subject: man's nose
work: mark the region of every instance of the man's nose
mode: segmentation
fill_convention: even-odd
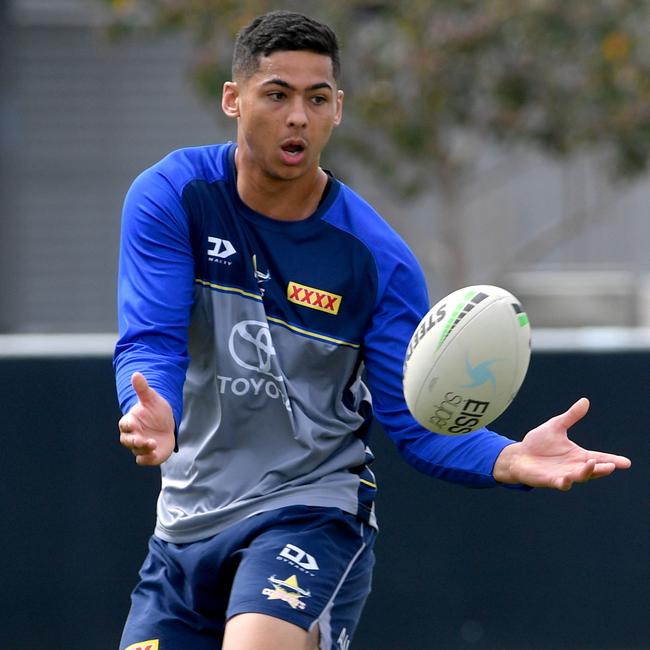
[[[307,112],[305,108],[304,101],[302,98],[296,97],[294,101],[292,102],[291,107],[287,120],[288,125],[292,127],[305,127],[308,121]]]

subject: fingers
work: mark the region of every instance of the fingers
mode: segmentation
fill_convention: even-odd
[[[121,430],[120,437],[120,443],[125,447],[131,451],[135,458],[136,463],[141,466],[151,466],[160,465],[168,454],[160,455],[158,442],[153,438],[148,438],[138,433],[126,433]]]
[[[141,423],[133,413],[129,412],[120,419],[118,423],[118,428],[121,434],[120,441],[127,446],[131,446],[124,443],[123,441],[122,434],[136,434],[139,436],[139,440],[144,438],[142,434],[143,430]],[[123,440],[128,440],[133,439],[133,436],[128,436]]]
[[[568,429],[584,417],[588,412],[590,404],[587,398],[583,397],[578,400],[565,412],[557,417],[564,429]]]
[[[151,388],[143,374],[139,372],[134,372],[131,378],[131,382],[140,403],[144,404],[152,399],[152,397],[156,395],[155,391]]]
[[[568,491],[576,483],[585,483],[591,480],[602,478],[608,476],[614,472],[616,468],[615,464],[611,462],[599,462],[594,458],[590,458],[580,467],[574,471],[556,478],[554,486],[557,490]]]
[[[556,479],[554,483],[553,487],[561,491],[567,491],[571,489],[573,482],[568,476],[564,476]]]
[[[591,458],[586,460],[582,466],[578,468],[570,478],[572,483],[582,483],[586,482],[592,478],[597,464],[595,459]]]
[[[147,454],[140,454],[135,456],[136,463],[140,466],[155,466],[160,464],[157,454],[153,453],[149,453]]]
[[[596,479],[608,476],[614,472],[617,468],[615,464],[610,462],[600,463],[602,462],[597,462],[593,471],[589,479]]]
[[[133,417],[129,414],[125,415],[119,420],[118,425],[119,431],[122,433],[130,433],[134,432],[136,426],[136,422]]]
[[[151,438],[146,438],[138,433],[127,433],[121,430],[120,437],[120,443],[125,447],[131,450],[134,455],[138,456],[150,454],[152,452],[157,448],[157,443],[155,439]]]
[[[580,467],[555,478],[553,485],[556,489],[563,491],[568,491],[572,487],[574,483],[582,483],[588,481],[593,473],[597,462],[593,459],[589,459],[583,463]]]
[[[589,451],[589,456],[595,458],[598,463],[607,464],[612,464],[617,469],[629,469],[632,463],[630,459],[624,456],[619,455],[593,451]]]

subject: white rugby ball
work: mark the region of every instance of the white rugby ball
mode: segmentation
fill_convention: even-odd
[[[474,285],[453,292],[434,305],[421,321],[410,341],[404,362],[403,385],[407,406],[417,421],[428,430],[447,435],[467,434],[492,422],[508,407],[522,385],[530,361],[530,325],[527,316],[518,300],[509,292],[499,287],[487,285]]]

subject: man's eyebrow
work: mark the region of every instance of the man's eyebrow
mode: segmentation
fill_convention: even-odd
[[[277,85],[286,88],[290,90],[296,90],[296,88],[287,82],[279,78],[274,78],[263,82],[262,86],[271,85]],[[327,82],[319,82],[308,87],[304,90],[310,91],[325,88],[330,90],[334,90],[331,84]]]

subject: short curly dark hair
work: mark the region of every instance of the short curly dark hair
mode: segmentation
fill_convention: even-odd
[[[332,62],[333,75],[338,84],[340,76],[340,58],[338,41],[334,32],[326,25],[318,22],[302,14],[288,11],[273,11],[258,17],[241,29],[237,36],[233,50],[232,71],[233,80],[238,77],[246,79],[253,75],[259,67],[259,59],[278,51],[309,51],[329,56]]]

